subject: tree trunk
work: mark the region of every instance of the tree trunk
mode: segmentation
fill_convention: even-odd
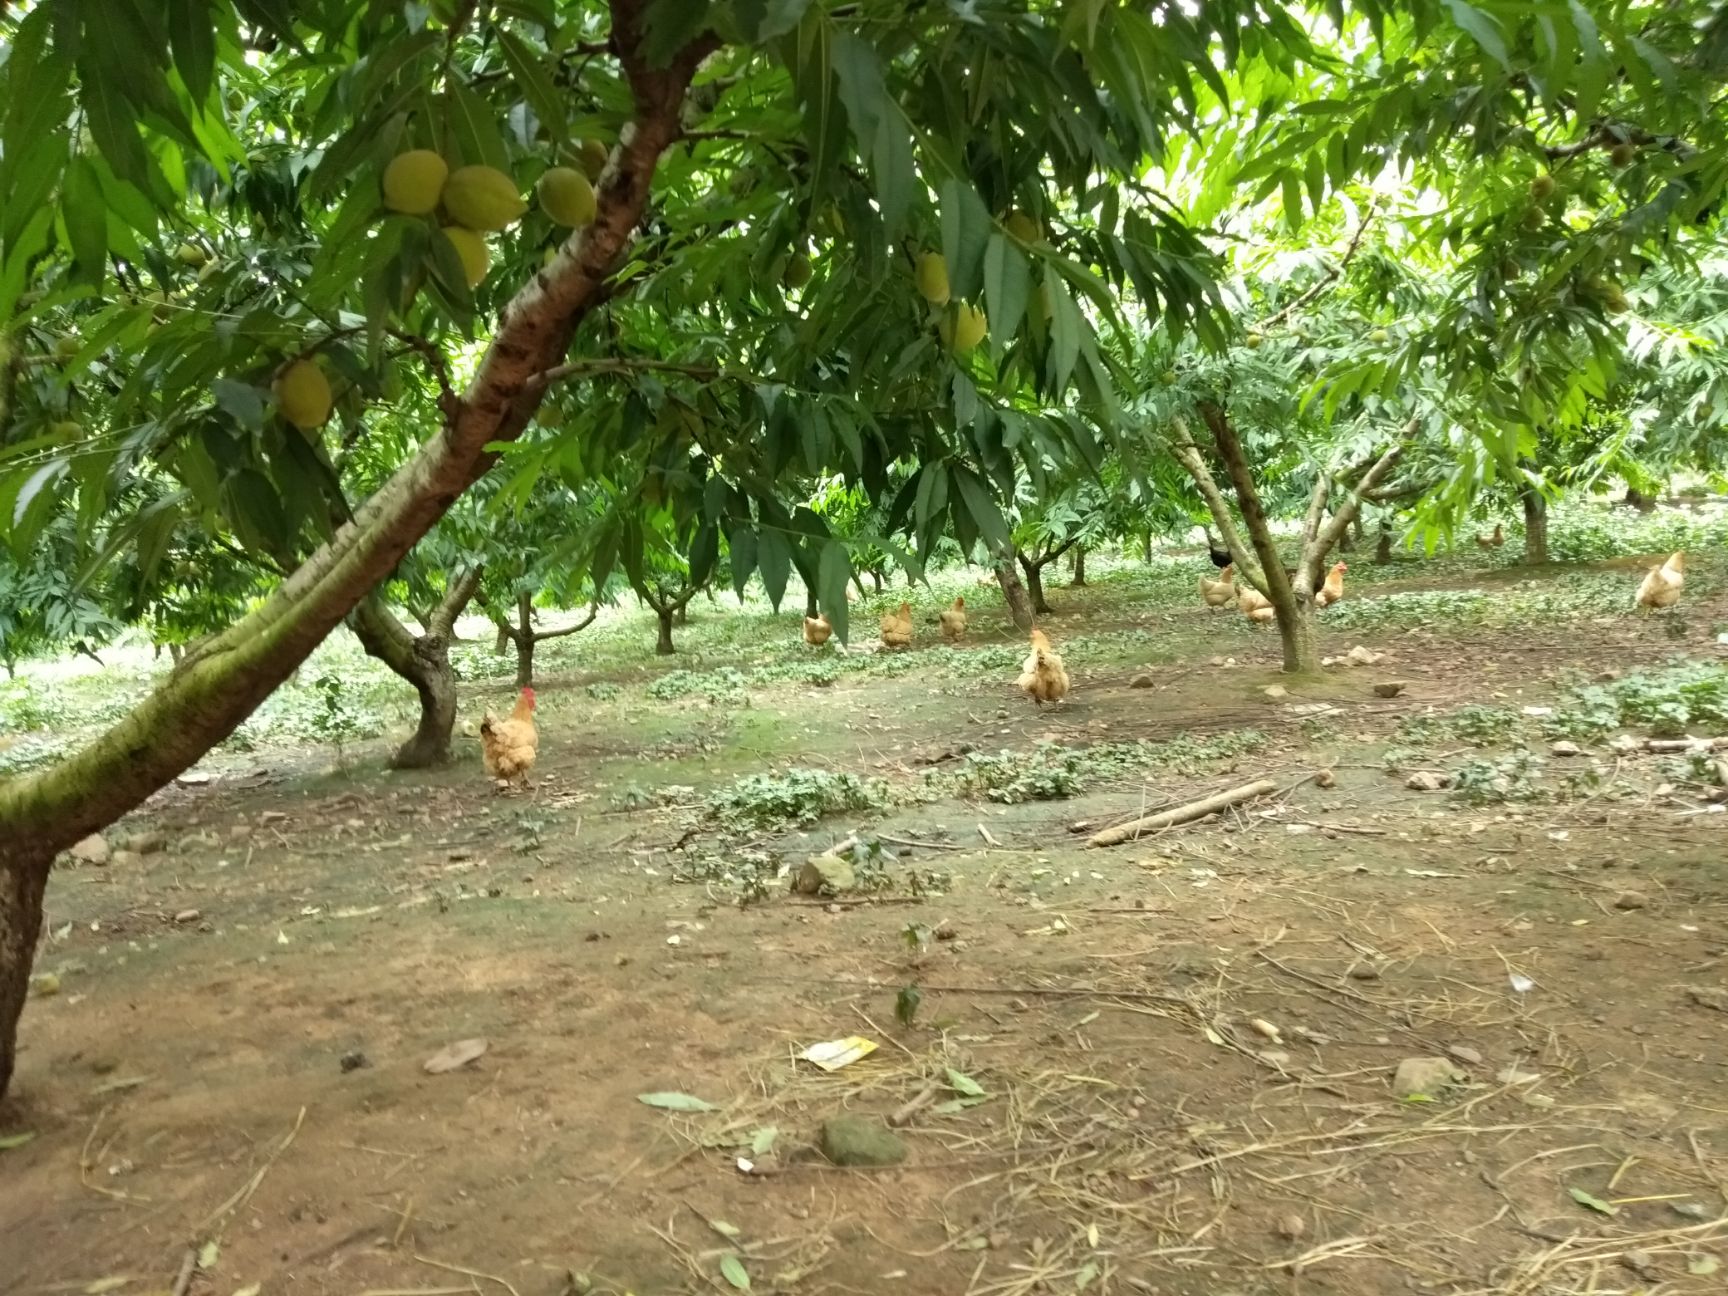
[[[1029,632],[1035,623],[1034,613],[1026,590],[1016,570],[1013,556],[1006,554],[996,556],[994,567],[997,580],[1003,592],[1008,609],[1015,624],[1022,632]]]
[[[870,572],[874,588],[874,592],[878,595],[882,593],[884,586],[884,580],[882,570],[872,568]],[[863,592],[861,584],[859,592]]]
[[[688,604],[682,604],[676,609],[675,616],[676,625],[683,626],[688,624]]]
[[[658,628],[657,655],[672,655],[676,652],[672,637],[673,620],[675,609],[670,606],[657,610]]]
[[[390,766],[399,769],[425,769],[448,761],[457,703],[455,672],[449,661],[450,629],[479,584],[480,572],[477,567],[456,577],[439,607],[427,615],[428,633],[416,637],[391,614],[377,593],[368,596],[356,610],[351,623],[367,654],[381,660],[394,672],[414,686],[419,699],[420,714],[415,733],[396,751]]]
[[[17,1026],[28,994],[31,969],[42,922],[43,898],[53,858],[52,846],[16,839],[0,841],[0,1097],[6,1093],[15,1069]]]
[[[39,895],[54,852],[113,822],[184,771],[243,722],[396,566],[498,456],[492,446],[517,439],[542,401],[545,375],[565,365],[578,327],[599,302],[619,292],[613,275],[642,218],[659,157],[681,132],[681,114],[694,70],[718,42],[705,33],[651,67],[641,53],[641,16],[636,6],[618,6],[610,35],[632,95],[632,112],[598,186],[598,215],[498,311],[499,328],[464,391],[444,391],[439,402],[444,424],[425,438],[419,450],[257,608],[196,650],[134,709],[100,737],[54,766],[0,784],[0,894]],[[0,946],[26,958],[35,941],[27,923],[38,905],[17,900],[0,908]],[[0,997],[0,1059],[9,1069],[15,1040],[14,999]],[[28,968],[0,969],[0,995],[14,995]],[[0,1098],[10,1076],[0,1070]]]
[[[1074,552],[1070,585],[1074,587],[1083,587],[1087,584],[1085,563],[1086,555],[1085,545],[1076,545]]]
[[[1525,563],[1532,565],[1545,564],[1549,561],[1548,550],[1548,517],[1546,500],[1538,489],[1527,484],[1522,491],[1522,501],[1525,523]]]
[[[1152,561],[1154,539],[1150,528],[1144,535],[1142,545],[1142,561],[1148,564]]]
[[[510,634],[503,624],[498,623],[494,647],[494,655],[504,655],[511,640]]]
[[[1045,598],[1042,581],[1043,564],[1034,562],[1021,555],[1019,561],[1024,574],[1025,586],[1032,612],[1036,615],[1052,615],[1053,613]]]
[[[1389,517],[1380,520],[1378,539],[1374,561],[1378,565],[1390,565],[1393,561],[1393,533]]]
[[[532,595],[518,593],[517,604],[518,619],[516,632],[512,637],[515,643],[517,659],[516,684],[519,689],[533,685],[533,665],[537,638],[532,625]]]

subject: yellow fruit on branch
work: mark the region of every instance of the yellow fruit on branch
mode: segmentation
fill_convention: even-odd
[[[542,176],[535,189],[541,210],[556,224],[568,228],[579,228],[591,223],[598,211],[593,186],[582,172],[570,167],[553,167]]]
[[[1041,241],[1043,233],[1039,223],[1027,213],[1016,210],[1010,212],[1003,220],[1003,229],[1012,237],[1021,243],[1030,245]]]
[[[201,267],[209,260],[208,255],[203,249],[192,242],[181,243],[176,252],[177,259],[183,264],[189,267]]]
[[[309,431],[320,427],[329,419],[333,405],[333,396],[328,380],[313,360],[301,359],[292,362],[279,371],[273,384],[273,391],[279,411],[286,420],[297,428]]]
[[[971,351],[983,340],[987,332],[988,324],[985,312],[967,303],[958,303],[953,311],[945,313],[939,322],[939,332],[944,343],[952,353],[958,355]]]
[[[932,305],[941,306],[947,304],[950,298],[950,288],[945,260],[940,253],[927,252],[918,256],[916,264],[916,277],[918,292]]]
[[[609,151],[603,143],[594,139],[583,139],[575,143],[573,149],[577,163],[590,181],[598,180],[609,158]]]
[[[55,355],[61,359],[69,359],[76,355],[81,348],[82,342],[78,335],[71,333],[56,336],[53,347]]]
[[[461,262],[467,284],[470,289],[476,287],[488,274],[490,262],[490,252],[483,237],[469,228],[457,225],[443,227],[441,232],[448,239],[455,249]]]
[[[1251,332],[1246,335],[1245,344],[1251,349],[1257,349],[1262,345],[1264,340],[1263,335],[1257,332]]]
[[[420,149],[405,152],[393,158],[383,171],[382,186],[384,202],[390,210],[409,215],[424,215],[434,211],[449,175],[449,167],[442,157],[430,150]]]
[[[527,208],[512,179],[497,169],[482,164],[460,167],[450,174],[443,187],[442,202],[447,213],[458,224],[470,230],[485,231],[501,230],[519,218]]]
[[[1384,329],[1375,329],[1369,334],[1370,341],[1376,344],[1384,344],[1390,341],[1390,335],[1388,331]]]

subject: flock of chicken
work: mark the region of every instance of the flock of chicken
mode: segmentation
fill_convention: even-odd
[[[533,688],[523,688],[511,712],[501,720],[487,709],[478,728],[486,773],[502,788],[525,782],[537,758],[538,734],[533,717],[536,701]],[[1044,631],[1035,627],[1030,634],[1030,652],[1023,662],[1016,685],[1039,706],[1064,700],[1070,691],[1070,680],[1061,658]],[[1215,611],[1235,602],[1239,610],[1256,624],[1275,620],[1274,605],[1250,585],[1234,581],[1232,555],[1209,544],[1212,561],[1220,570],[1220,580],[1199,577],[1199,591],[1206,605]],[[1678,551],[1648,570],[1635,594],[1635,607],[1644,611],[1674,607],[1684,587],[1684,551]],[[915,636],[910,604],[904,600],[898,609],[880,618],[881,643],[889,649],[909,648]],[[1313,589],[1314,605],[1320,609],[1342,600],[1346,562],[1339,561]],[[952,645],[966,635],[968,620],[963,596],[937,615],[942,635]],[[826,616],[804,617],[803,639],[818,647],[830,639],[833,627]],[[1480,548],[1496,547],[1503,542],[1502,528],[1497,525],[1492,537],[1475,537]]]

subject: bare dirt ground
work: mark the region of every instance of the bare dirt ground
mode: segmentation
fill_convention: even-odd
[[[638,715],[546,682],[541,767],[531,795],[499,798],[480,777],[476,752],[436,775],[309,777],[289,754],[261,756],[259,774],[166,792],[122,829],[161,829],[167,850],[55,875],[41,966],[60,982],[26,1012],[21,1070],[0,1130],[36,1136],[0,1153],[0,1290],[27,1292],[503,1293],[761,1291],[1005,1295],[1083,1291],[1194,1296],[1723,1292],[1728,1289],[1728,820],[1641,755],[1615,758],[1613,782],[1590,793],[1485,807],[1409,790],[1382,760],[1402,721],[1466,704],[1543,705],[1564,675],[1715,652],[1703,627],[1728,614],[1720,595],[1682,637],[1625,617],[1529,630],[1328,635],[1328,652],[1361,642],[1390,656],[1272,696],[1275,642],[1199,612],[1174,619],[1185,646],[1151,689],[1130,687],[1131,668],[1083,674],[1067,707],[1035,714],[1001,671],[968,681],[908,674],[761,690],[744,710],[679,703]],[[1211,734],[1250,726],[1265,746],[1109,781],[1070,799],[1007,806],[945,798],[717,844],[695,804],[740,772],[793,764],[907,781],[959,741],[990,748]],[[889,891],[830,902],[784,892],[742,906],[695,862],[748,851],[791,865],[857,828],[900,848]],[[1220,817],[1114,849],[1088,850],[1074,823],[1102,824],[1264,775],[1283,790]],[[813,1150],[820,1123],[841,1113],[900,1114],[907,1161],[886,1169],[838,1169]],[[808,1043],[859,1033],[880,1047],[832,1075],[794,1058]],[[1443,1059],[1455,1080],[1424,1100],[1395,1097],[1393,1073],[1408,1058]],[[485,1055],[445,1075],[422,1068],[442,1047],[480,1036]],[[694,788],[667,807],[619,809],[619,788]],[[667,1092],[699,1097],[709,1110],[667,1111],[638,1097]],[[922,993],[913,1025],[895,1018],[907,985]],[[1408,681],[1398,699],[1372,695],[1385,678]]]

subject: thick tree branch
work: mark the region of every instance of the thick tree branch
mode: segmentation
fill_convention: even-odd
[[[476,564],[461,572],[449,585],[442,600],[432,612],[427,627],[429,633],[447,638],[452,632],[456,621],[476,593],[483,575],[483,565]]]
[[[1398,441],[1388,448],[1358,481],[1349,498],[1320,528],[1311,546],[1316,564],[1330,550],[1356,515],[1363,500],[1396,464],[1403,453],[1405,441],[1414,434],[1419,425],[1418,419],[1412,419],[1402,430]]]
[[[1328,269],[1318,280],[1294,300],[1255,326],[1260,330],[1267,330],[1310,303],[1340,277],[1360,248],[1365,231],[1374,218],[1375,210],[1370,206],[1364,213],[1343,255],[1337,265]]]
[[[1179,417],[1174,421],[1178,436],[1172,444],[1173,452],[1193,479],[1207,505],[1238,573],[1264,594],[1264,584],[1259,567],[1237,529],[1228,504],[1207,465],[1184,420]]]
[[[1201,403],[1200,412],[1210,431],[1230,479],[1241,512],[1261,568],[1261,589],[1283,616],[1287,607],[1293,609],[1299,595],[1293,588],[1274,543],[1270,524],[1259,497],[1246,456],[1232,422],[1224,408],[1211,400]]]

